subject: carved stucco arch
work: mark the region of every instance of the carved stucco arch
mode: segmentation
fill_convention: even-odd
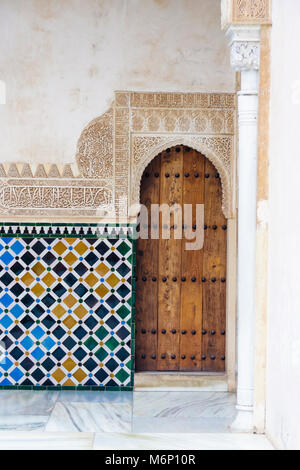
[[[215,138],[185,135],[179,136],[153,137],[144,137],[143,139],[146,143],[145,147],[148,147],[141,159],[137,159],[136,147],[133,145],[133,164],[131,186],[131,204],[139,207],[140,199],[141,183],[143,172],[151,161],[160,153],[171,147],[178,145],[184,145],[193,149],[199,152],[211,161],[220,175],[222,187],[222,208],[224,215],[227,219],[232,217],[232,196],[230,172],[227,165],[227,160],[219,156],[217,152],[208,147],[215,143]]]
[[[223,196],[223,211],[226,218],[235,217],[235,168],[236,164],[235,147],[236,97],[231,93],[173,93],[151,92],[115,92],[115,99],[108,111],[93,120],[84,128],[78,141],[75,163],[67,165],[55,165],[39,164],[36,169],[27,164],[0,164],[0,213],[23,217],[27,215],[39,221],[41,216],[57,220],[68,217],[70,221],[79,216],[81,221],[97,221],[104,216],[111,222],[119,221],[127,222],[132,220],[131,207],[139,204],[140,185],[143,172],[150,161],[159,153],[169,147],[182,144],[197,150],[212,162],[221,176]]]

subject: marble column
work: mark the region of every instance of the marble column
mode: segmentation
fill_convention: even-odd
[[[254,378],[254,351],[255,317],[256,236],[256,207],[257,193],[258,109],[259,71],[260,39],[260,26],[233,25],[226,31],[230,41],[231,55],[231,64],[234,69],[241,72],[241,89],[238,93],[238,231],[238,283],[237,288],[238,304],[238,326],[237,357],[238,361],[237,400],[237,416],[232,426],[232,430],[251,432],[253,428]]]

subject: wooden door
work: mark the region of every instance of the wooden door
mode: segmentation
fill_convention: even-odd
[[[211,162],[198,152],[183,146],[177,146],[163,152],[154,159],[145,170],[141,186],[141,203],[148,208],[148,224],[149,236],[148,240],[138,239],[137,244],[136,296],[136,371],[225,371],[226,279],[226,220],[222,212],[222,191],[220,177]],[[160,236],[158,240],[151,238],[151,204],[181,204],[193,204],[193,223],[195,229],[196,219],[195,204],[204,204],[204,246],[201,250],[186,251],[186,238],[178,239],[174,238],[174,213],[171,214],[170,226],[166,226],[160,217]],[[171,237],[165,240],[164,232],[170,228]]]

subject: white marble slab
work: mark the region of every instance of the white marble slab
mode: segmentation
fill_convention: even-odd
[[[176,417],[185,418],[198,418],[202,417],[213,418],[232,418],[236,415],[235,406],[236,399],[235,394],[223,392],[134,392],[133,409],[133,417],[143,417],[172,418]]]
[[[59,392],[41,390],[43,391],[5,390],[0,390],[0,416],[23,415],[49,415],[51,412],[59,395]]]
[[[102,392],[92,391],[74,391],[64,390],[59,393],[58,401],[64,403],[101,403],[132,403],[133,399],[133,392],[116,392],[106,391]]]
[[[50,418],[45,429],[46,432],[94,432],[98,431],[109,432],[131,432],[132,406],[128,403],[75,403],[64,403],[58,402],[55,406]]]
[[[94,433],[56,433],[14,432],[0,432],[0,450],[74,450],[89,450],[93,449]]]
[[[230,426],[233,421],[233,418],[186,418],[179,417],[175,418],[156,418],[134,417],[132,424],[132,432],[137,433],[191,433],[211,433],[216,432],[221,433],[230,432]]]
[[[38,430],[43,431],[48,420],[50,415],[32,415],[26,414],[28,415],[14,415],[4,416],[0,415],[0,431],[34,431]]]
[[[273,450],[272,446],[265,436],[249,434],[223,434],[219,433],[211,434],[129,434],[104,433],[97,433],[94,442],[94,449],[101,450]]]

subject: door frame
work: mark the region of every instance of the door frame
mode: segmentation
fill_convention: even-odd
[[[178,145],[186,145],[202,154],[212,162],[220,174],[223,194],[223,211],[227,221],[227,248],[226,271],[226,352],[225,375],[227,386],[227,391],[231,392],[236,391],[236,343],[237,321],[237,223],[236,212],[229,209],[232,199],[234,195],[230,188],[232,187],[224,173],[224,168],[222,162],[215,153],[207,149],[206,146],[192,141],[191,136],[169,136],[169,138],[164,138],[164,142],[151,148],[149,152],[144,154],[143,164],[139,169],[138,201],[140,196],[140,188],[143,172],[151,161],[160,153],[168,148]],[[196,372],[192,374],[168,372],[166,373],[159,373],[160,381],[171,387],[178,387],[178,382],[183,387],[188,387],[191,382],[191,374],[195,380],[191,388],[201,388],[207,384],[207,381],[211,381],[212,389],[217,377],[224,377],[224,373],[216,373],[212,374],[204,372]],[[155,372],[134,372],[138,376],[137,387],[149,387],[151,382],[157,373]],[[137,223],[137,215],[140,207],[139,203],[132,206],[135,212],[133,221]],[[232,163],[235,169],[235,162]],[[155,380],[153,386],[155,387]]]

